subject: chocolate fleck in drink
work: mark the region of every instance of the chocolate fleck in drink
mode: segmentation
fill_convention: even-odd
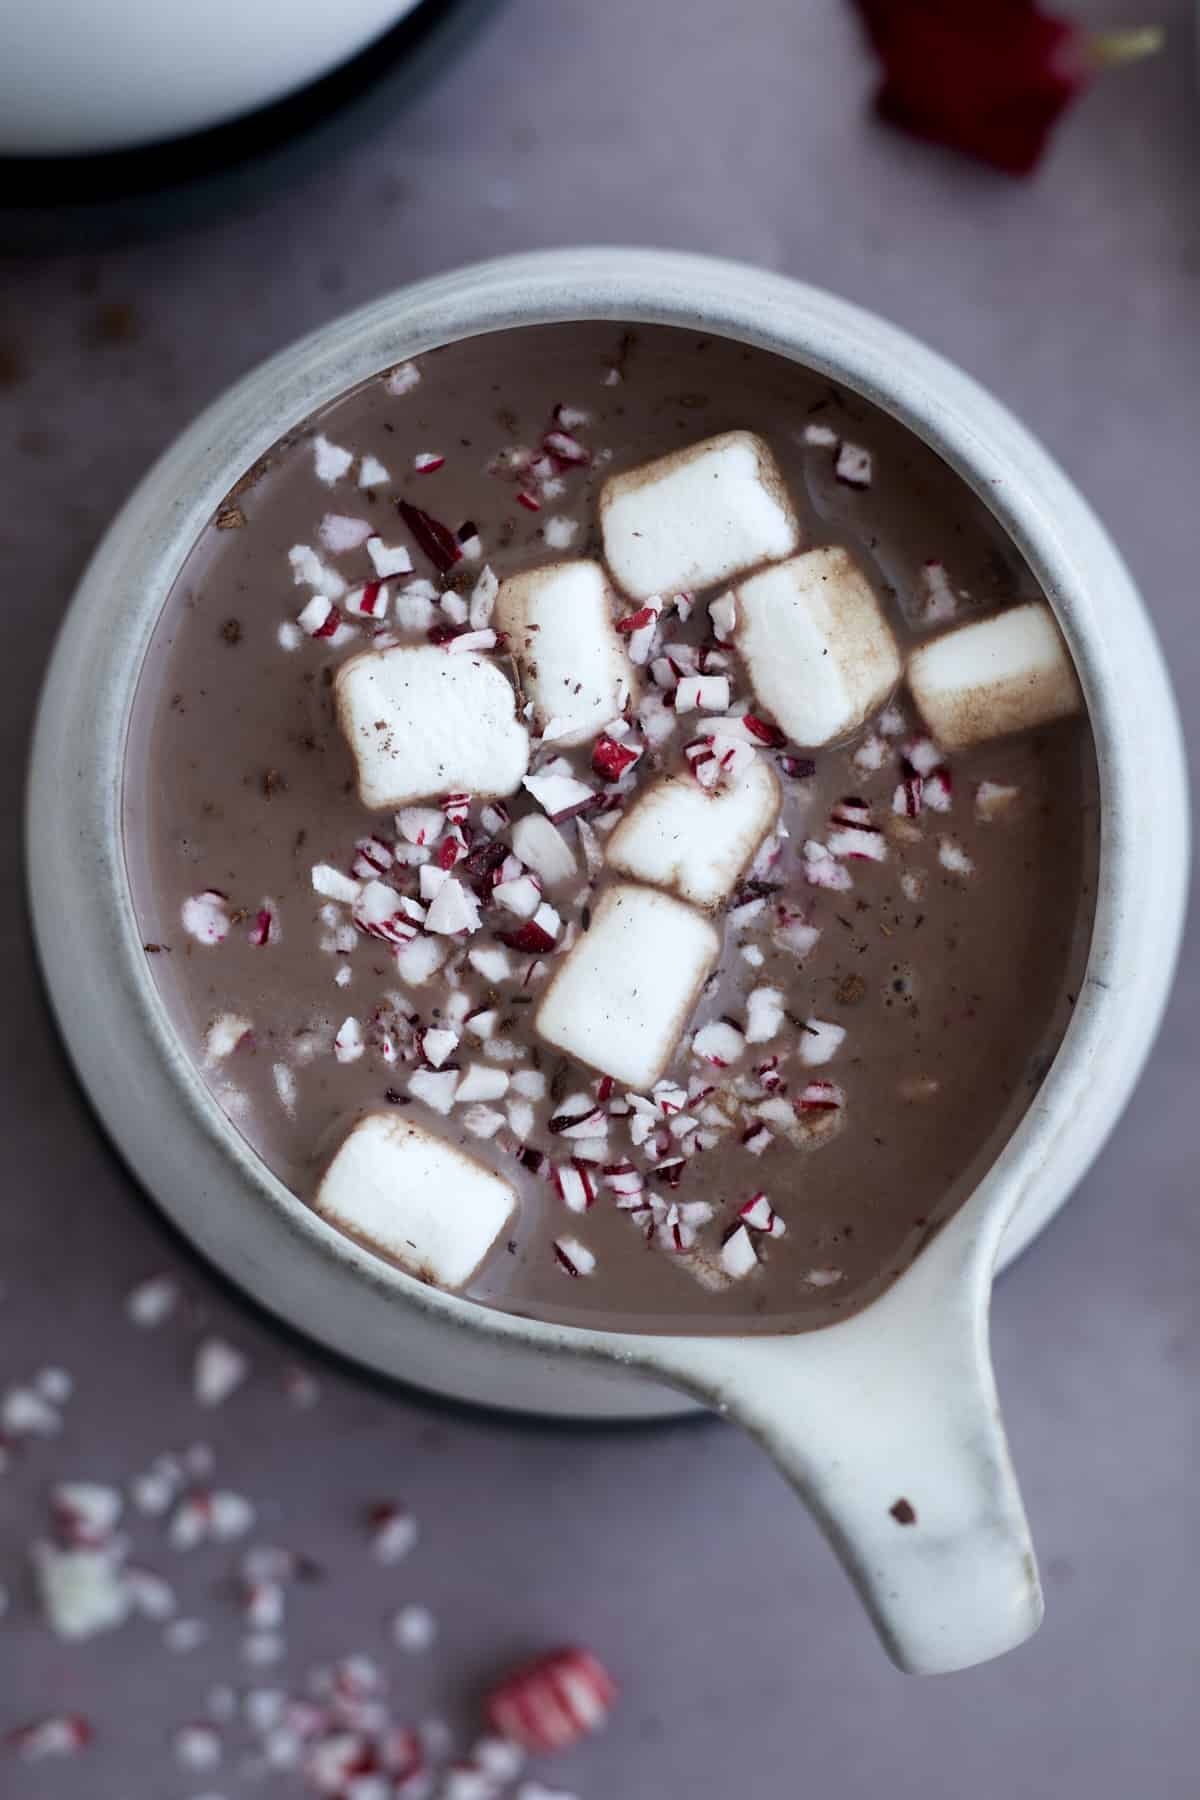
[[[126,759],[124,839],[139,927],[164,1001],[214,1096],[271,1169],[334,1225],[421,1278],[519,1314],[609,1328],[661,1331],[800,1330],[842,1318],[883,1290],[978,1183],[1034,1096],[1064,1032],[1087,956],[1098,842],[1094,752],[1071,661],[1031,572],[966,485],[898,423],[809,370],[754,349],[677,329],[589,323],[521,328],[446,346],[357,388],[274,448],[228,495],[189,556],[165,607],[140,680]]]

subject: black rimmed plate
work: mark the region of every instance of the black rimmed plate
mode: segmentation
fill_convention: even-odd
[[[19,251],[78,249],[144,236],[236,211],[307,172],[370,132],[410,97],[426,91],[501,0],[422,0],[397,25],[327,75],[278,101],[232,121],[186,136],[126,150],[89,155],[0,158],[0,248]]]

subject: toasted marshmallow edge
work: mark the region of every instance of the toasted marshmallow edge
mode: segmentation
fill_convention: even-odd
[[[737,588],[738,624],[735,639],[760,706],[777,720],[789,739],[802,747],[818,747],[851,734],[886,698],[901,678],[901,662],[896,642],[867,577],[848,552],[837,546],[805,552],[743,581]]]
[[[717,790],[704,790],[689,772],[666,776],[649,785],[625,814],[606,844],[606,862],[619,872],[664,889],[701,908],[715,909],[729,896],[777,820],[783,793],[774,770],[763,756],[755,754],[739,777]]]
[[[768,445],[754,433],[735,429],[610,478],[601,491],[599,507],[605,558],[618,586],[633,599],[647,600],[656,595],[707,588],[744,570],[793,555],[802,546],[802,531],[780,472]]]
[[[493,613],[493,625],[508,636],[539,731],[555,720],[554,743],[568,748],[592,741],[637,692],[634,672],[621,637],[614,625],[619,606],[602,567],[592,560],[563,561],[509,577],[500,584]]]
[[[697,910],[653,888],[619,883],[603,894],[586,933],[578,938],[545,992],[535,1017],[535,1028],[545,1041],[636,1090],[648,1092],[669,1062],[720,951],[721,937],[710,921]]]
[[[929,732],[945,750],[958,751],[987,740],[1043,725],[1079,712],[1083,704],[1078,680],[1064,641],[1048,604],[1031,602],[993,616],[953,628],[915,651],[908,661],[907,680],[912,697]]]
[[[390,808],[463,791],[481,799],[505,797],[518,789],[529,765],[529,739],[516,714],[516,693],[502,669],[482,655],[449,655],[439,646],[398,646],[353,656],[340,667],[334,684],[338,722],[354,756],[361,802],[370,809]]]
[[[328,1165],[315,1196],[314,1207],[327,1221],[420,1279],[450,1290],[463,1288],[515,1215],[516,1191],[489,1167],[412,1121],[389,1113],[367,1113],[356,1122]]]

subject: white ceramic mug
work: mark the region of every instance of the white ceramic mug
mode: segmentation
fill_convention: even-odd
[[[0,30],[0,156],[86,155],[121,150],[198,131],[235,119],[297,91],[349,59],[413,11],[419,0],[210,0],[195,6],[172,0],[40,0],[18,7],[14,1]]]
[[[451,273],[379,301],[284,352],[217,402],[153,468],[110,530],[81,585],[57,646],[39,713],[30,789],[29,846],[35,934],[54,1005],[80,1075],[125,1159],[186,1235],[265,1305],[326,1343],[380,1370],[454,1397],[568,1417],[646,1417],[705,1404],[746,1425],[778,1461],[824,1527],[897,1664],[919,1673],[959,1669],[1015,1646],[1038,1626],[1042,1605],[1034,1557],[999,1418],[986,1337],[993,1268],[1027,1242],[1069,1194],[1127,1100],[1162,1014],[1178,945],[1186,884],[1188,817],[1179,726],[1161,658],[1136,592],[1108,537],[1064,475],[1012,417],[964,375],[904,334],[834,297],[754,269],[676,253],[596,248],[519,257]],[[793,1336],[698,1337],[610,1334],[522,1320],[424,1286],[334,1231],[271,1175],[230,1125],[176,1038],[139,942],[119,836],[122,759],[134,685],[157,618],[185,556],[234,480],[286,430],[372,372],[451,340],[521,324],[596,318],[698,327],[802,361],[897,416],[959,472],[1002,522],[1051,601],[1078,666],[1099,758],[1102,828],[1100,878],[1089,968],[1066,1040],[1027,1114],[976,1192],[891,1289],[858,1315],[825,1330]]]

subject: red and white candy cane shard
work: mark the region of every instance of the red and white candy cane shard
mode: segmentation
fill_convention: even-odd
[[[381,1762],[394,1781],[406,1781],[420,1774],[425,1767],[425,1756],[420,1736],[414,1728],[393,1726],[385,1732],[379,1746],[379,1753]]]
[[[417,925],[402,909],[402,896],[382,882],[372,881],[366,886],[354,904],[351,915],[355,926],[364,933],[398,945],[408,942],[417,935]]]
[[[845,1098],[843,1090],[835,1084],[827,1081],[814,1081],[807,1084],[793,1102],[794,1109],[799,1115],[808,1112],[837,1110],[843,1106]]]
[[[511,821],[508,807],[501,801],[493,801],[482,807],[480,815],[480,824],[483,830],[495,836],[505,830]]]
[[[353,868],[355,876],[360,879],[372,879],[374,875],[386,873],[394,864],[394,855],[390,846],[378,836],[368,836],[357,841],[356,856]]]
[[[554,1253],[559,1266],[572,1278],[587,1277],[595,1271],[596,1259],[593,1253],[574,1236],[562,1236],[554,1241]]]
[[[616,1697],[616,1685],[603,1666],[591,1653],[571,1647],[551,1652],[520,1669],[492,1690],[485,1705],[488,1723],[497,1734],[536,1753],[565,1748],[604,1726]]]
[[[839,800],[830,813],[827,849],[836,857],[879,861],[886,860],[887,844],[881,830],[874,822],[870,805],[856,797],[850,796]]]
[[[642,1195],[644,1188],[643,1177],[632,1162],[623,1161],[604,1165],[601,1172],[603,1182],[617,1197],[619,1206],[622,1201],[635,1201]]]
[[[52,1716],[10,1731],[4,1740],[23,1760],[34,1761],[51,1756],[76,1754],[90,1742],[94,1734],[89,1721],[80,1714]]]
[[[448,573],[462,557],[462,550],[453,532],[434,516],[404,499],[396,502],[398,512],[421,549],[441,573]]]
[[[583,1094],[575,1097],[567,1102],[564,1110],[548,1119],[547,1129],[550,1133],[573,1138],[604,1137],[608,1128],[608,1116],[606,1110],[599,1103],[589,1104],[590,1096]]]
[[[309,601],[297,617],[296,622],[304,633],[314,639],[332,638],[343,620],[338,607],[326,597],[318,595]]]
[[[232,921],[227,896],[216,890],[207,890],[184,900],[181,910],[182,923],[189,934],[205,944],[218,944],[227,936]]]
[[[460,824],[468,818],[471,801],[471,797],[469,793],[456,792],[446,796],[442,803],[442,808],[446,818],[452,823]]]
[[[496,648],[499,643],[499,635],[493,628],[463,631],[446,641],[445,646],[447,653],[483,653]]]
[[[770,748],[781,749],[787,741],[785,735],[777,725],[753,713],[746,713],[742,719],[743,726],[757,741]]]
[[[500,942],[512,949],[525,954],[540,955],[554,948],[555,939],[545,927],[535,918],[525,921],[517,931],[496,933]]]
[[[950,811],[953,803],[953,793],[951,771],[943,764],[933,771],[924,781],[923,797],[925,808],[936,813],[944,813]]]
[[[761,1064],[756,1066],[755,1073],[761,1087],[768,1093],[777,1091],[781,1086],[783,1080],[779,1065],[781,1059],[776,1055],[771,1057]]]
[[[387,1565],[398,1562],[411,1551],[417,1540],[418,1530],[415,1518],[407,1508],[392,1502],[380,1502],[370,1508],[368,1515],[368,1525],[372,1550],[377,1560]]]
[[[51,1490],[50,1503],[58,1535],[63,1543],[72,1547],[96,1547],[111,1541],[122,1510],[122,1496],[118,1490],[107,1485],[89,1482],[61,1482]]]
[[[248,934],[249,942],[254,946],[261,947],[270,944],[276,935],[275,914],[271,907],[265,905],[257,910],[253,924]]]
[[[543,449],[559,466],[572,467],[586,466],[591,460],[591,452],[570,433],[560,430],[555,430],[547,433],[543,440]]]
[[[893,812],[898,816],[912,818],[919,816],[923,803],[924,778],[914,770],[905,775],[894,791],[892,804]]]
[[[607,782],[617,782],[641,758],[642,750],[640,746],[618,743],[606,734],[602,734],[595,742],[592,753],[592,768]]]
[[[923,735],[909,740],[902,746],[901,753],[902,767],[906,766],[923,777],[931,774],[942,765],[943,760],[941,751],[931,738]]]
[[[836,892],[845,892],[852,889],[853,883],[850,873],[835,857],[830,849],[824,844],[810,839],[804,843],[802,852],[804,878],[812,886]]]
[[[388,591],[382,581],[377,580],[360,585],[353,589],[345,596],[344,603],[346,611],[356,616],[371,619],[382,618],[387,609]]]
[[[773,1237],[782,1237],[787,1227],[771,1205],[766,1193],[759,1191],[741,1206],[739,1215],[743,1223],[751,1229]]]
[[[594,1203],[596,1192],[593,1174],[585,1164],[574,1159],[570,1162],[560,1162],[553,1165],[552,1177],[559,1196],[568,1209],[578,1213],[585,1212]]]
[[[622,635],[631,635],[655,623],[658,616],[656,609],[650,606],[644,606],[616,620],[615,630]]]

